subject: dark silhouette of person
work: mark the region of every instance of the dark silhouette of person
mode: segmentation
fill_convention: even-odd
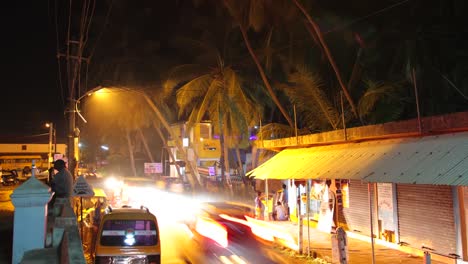
[[[52,185],[52,191],[55,192],[55,197],[60,198],[68,198],[71,196],[73,187],[73,178],[72,176],[66,167],[65,163],[63,160],[59,159],[54,162],[54,169],[58,171],[53,177],[51,187]]]

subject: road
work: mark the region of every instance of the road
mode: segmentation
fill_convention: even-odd
[[[194,205],[189,203],[198,199],[194,198],[189,198],[179,195],[156,191],[147,189],[143,190],[135,190],[139,195],[133,194],[134,198],[132,203],[136,207],[143,205],[147,206],[158,218],[161,238],[162,252],[162,263],[166,264],[179,263],[185,263],[181,256],[185,253],[189,253],[194,248],[189,246],[191,242],[186,227],[182,222],[183,218],[192,213],[190,209]],[[0,186],[0,236],[3,238],[0,247],[0,263],[10,263],[11,259],[12,242],[13,216],[14,208],[9,197],[15,187],[8,187]],[[242,263],[302,263],[296,259],[287,255],[282,254],[278,249],[264,245],[260,245],[258,249],[258,254],[253,256],[250,254],[249,259]],[[266,258],[273,259],[274,261],[265,261]]]
[[[2,238],[2,242],[0,244],[0,263],[10,263],[11,259],[13,231],[13,214],[14,208],[9,197],[15,187],[7,187],[1,186],[0,189],[0,237]]]

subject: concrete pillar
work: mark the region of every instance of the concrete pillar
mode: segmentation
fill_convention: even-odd
[[[15,209],[14,214],[13,240],[12,264],[16,264],[20,262],[25,252],[34,249],[44,248],[45,244],[47,219],[47,205],[52,196],[49,187],[32,176],[20,186],[16,188],[10,196]]]

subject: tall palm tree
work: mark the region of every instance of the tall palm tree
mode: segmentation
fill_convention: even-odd
[[[328,59],[336,75],[338,81],[347,99],[347,100],[351,107],[352,111],[357,118],[358,116],[357,109],[353,100],[341,77],[339,69],[335,62],[331,53],[323,37],[321,30],[317,24],[308,13],[304,6],[297,0],[292,0],[305,16],[307,20],[310,24],[311,28],[315,34],[323,48]]]
[[[228,0],[224,0],[223,2],[230,15],[231,15],[238,26],[243,38],[245,44],[248,50],[251,57],[255,64],[267,91],[271,98],[291,127],[295,126],[294,125],[292,119],[279,100],[275,92],[272,87],[268,78],[257,56],[252,47],[251,42],[248,35],[247,29],[249,24],[261,23],[261,19],[256,19],[259,17],[256,15],[249,16],[251,10],[253,15],[255,8],[262,8],[261,1],[244,1]]]
[[[202,50],[203,64],[199,65],[182,65],[173,69],[165,85],[166,90],[166,94],[171,94],[174,89],[177,91],[176,96],[179,109],[179,116],[187,116],[189,127],[207,118],[211,120],[215,130],[220,133],[220,141],[222,150],[220,159],[221,163],[222,175],[224,182],[225,172],[229,175],[228,148],[239,143],[240,135],[247,133],[248,127],[253,121],[259,119],[259,106],[254,104],[246,89],[243,86],[244,82],[239,73],[239,71],[234,69],[234,65],[227,64],[225,58],[229,58],[228,52],[227,48],[219,48],[215,43],[216,38],[211,37],[197,43]],[[227,45],[226,41],[222,41],[221,45]],[[226,38],[217,38],[224,40]],[[224,53],[220,52],[222,49]]]

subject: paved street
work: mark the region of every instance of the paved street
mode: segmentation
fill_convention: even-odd
[[[7,187],[1,186],[0,189],[0,236],[2,241],[0,245],[0,263],[11,263],[11,257],[12,247],[11,243],[12,239],[13,221],[13,212],[14,208],[11,203],[9,195],[12,193],[13,187]]]
[[[161,205],[164,201],[159,202],[153,202],[149,206],[151,211],[157,215],[159,223],[161,235],[162,253],[162,263],[168,264],[185,263],[181,257],[182,253],[189,253],[193,248],[189,246],[184,247],[180,245],[190,245],[191,242],[186,231],[185,227],[180,221],[180,215],[170,210],[166,210],[172,206],[166,207]],[[0,248],[0,263],[11,263],[11,249],[13,222],[13,212],[14,208],[9,197],[15,187],[8,187],[0,186],[0,234],[2,238],[2,242]],[[247,263],[265,263],[260,260],[267,258],[275,260],[268,263],[304,263],[303,259],[298,258],[288,255],[288,252],[283,252],[280,248],[263,245],[259,250],[258,254],[250,257]],[[86,256],[88,263],[92,263],[92,259],[88,256]],[[174,206],[179,202],[183,202],[183,198],[175,201]],[[133,201],[138,203],[146,201]],[[84,240],[90,238],[85,236]],[[152,201],[159,200],[153,198]],[[89,242],[85,241],[86,245]]]

